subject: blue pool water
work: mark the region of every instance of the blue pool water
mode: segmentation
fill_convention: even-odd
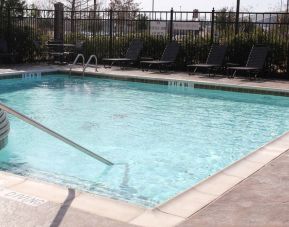
[[[0,152],[0,169],[15,173],[65,185],[72,187],[150,207],[165,201],[220,170],[285,132],[289,129],[289,99],[285,97],[278,97],[166,86],[105,79],[69,77],[65,75],[50,75],[38,80],[9,79],[0,81],[0,101],[38,121],[117,164],[109,168],[52,137],[17,119],[10,116],[11,130],[7,147]]]

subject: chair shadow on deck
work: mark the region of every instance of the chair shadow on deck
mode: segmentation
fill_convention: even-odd
[[[68,194],[65,200],[59,209],[55,217],[52,221],[50,227],[56,227],[60,226],[61,223],[67,212],[70,207],[71,204],[75,198],[75,190],[69,188],[68,190]]]

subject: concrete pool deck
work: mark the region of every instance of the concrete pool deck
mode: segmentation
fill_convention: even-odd
[[[99,226],[129,226],[133,224],[143,226],[174,226],[178,224],[186,226],[204,226],[217,225],[222,226],[227,225],[240,226],[257,225],[276,226],[288,225],[288,219],[285,214],[289,212],[289,195],[287,190],[289,183],[289,158],[287,150],[289,149],[289,134],[287,133],[278,139],[268,144],[213,176],[165,203],[160,205],[153,209],[147,209],[121,202],[80,192],[50,184],[34,181],[30,179],[4,173],[0,173],[0,188],[2,186],[2,193],[0,190],[0,203],[7,203],[7,207],[0,207],[0,216],[5,218],[2,226],[7,226],[17,220],[22,221],[21,227],[27,219],[19,217],[15,219],[12,214],[22,213],[23,217],[28,216],[32,225],[50,226],[55,218],[60,216],[57,211],[64,207],[62,226],[69,226],[73,223],[77,223],[77,226],[87,226],[95,223]],[[121,70],[117,68],[105,69],[101,68],[98,72],[121,78],[132,77],[153,80],[184,81],[231,86],[279,90],[289,94],[289,81],[279,81],[265,80],[251,81],[242,78],[230,79],[222,77],[209,78],[205,75],[199,75],[189,76],[185,73],[171,73],[161,74],[153,72],[143,72],[139,70]],[[0,74],[11,75],[29,71],[44,71],[67,70],[67,67],[49,66],[17,66],[12,69],[0,69]],[[45,216],[45,210],[51,209],[50,215]],[[77,222],[73,222],[74,215],[69,214],[77,214]],[[31,201],[38,203],[38,207],[31,205]],[[37,223],[43,219],[43,225]],[[93,69],[89,69],[89,73],[93,73]],[[43,217],[35,213],[42,213]],[[13,224],[18,227],[21,224]],[[275,214],[275,218],[270,217]],[[272,208],[273,206],[279,209]]]
[[[218,75],[214,77],[209,77],[205,74],[188,75],[188,73],[184,72],[176,72],[160,73],[157,71],[148,72],[144,72],[138,69],[134,69],[122,70],[118,67],[114,67],[110,69],[105,69],[101,66],[96,74],[101,74],[112,75],[117,77],[136,78],[140,78],[156,80],[188,81],[194,82],[198,82],[210,84],[214,84],[234,86],[248,87],[279,90],[284,90],[289,91],[289,80],[277,80],[262,78],[255,80],[250,80],[247,78],[243,78],[237,77],[233,79]],[[49,71],[62,70],[69,71],[68,66],[64,66],[50,65],[45,64],[43,65],[18,65],[11,67],[0,67],[0,75],[8,74],[9,75],[22,73],[26,72]],[[86,73],[95,73],[95,70],[91,68],[87,68]],[[81,68],[75,67],[73,71],[81,72]]]

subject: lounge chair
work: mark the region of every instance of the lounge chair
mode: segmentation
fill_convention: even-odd
[[[7,58],[13,63],[15,63],[15,59],[17,55],[17,53],[9,51],[8,44],[6,40],[4,39],[0,39],[0,62],[2,62],[2,59],[7,59]]]
[[[250,79],[252,78],[252,73],[254,74],[254,78],[257,78],[258,74],[264,69],[265,62],[269,52],[269,48],[266,46],[253,46],[250,52],[246,65],[242,67],[228,67],[227,70],[228,77],[231,78],[235,77],[237,71],[243,71],[248,72]],[[230,75],[230,71],[231,72],[234,71],[232,75]]]
[[[141,52],[143,48],[143,41],[138,39],[135,39],[131,41],[126,53],[124,57],[122,58],[106,58],[102,59],[103,63],[105,68],[110,68],[113,64],[118,63],[122,65],[122,66],[126,64],[127,65],[132,63],[136,63],[139,60]],[[106,66],[106,63],[110,63],[110,66]]]
[[[166,67],[166,69],[174,64],[175,64],[175,62],[180,50],[180,45],[176,42],[174,41],[168,44],[167,45],[160,59],[160,60],[145,61],[141,61],[140,64],[142,69],[144,70],[144,66],[148,66],[149,68],[154,65],[154,66],[158,66],[158,67],[160,71],[165,67]]]
[[[53,40],[49,40],[46,45],[48,48],[48,55],[51,60],[51,63],[59,62],[60,63],[64,62],[64,60],[66,56],[64,52],[64,47],[62,46],[63,42],[64,41]]]
[[[214,72],[214,76],[215,74],[217,69],[219,69],[223,67],[224,61],[227,51],[227,45],[221,45],[214,44],[211,48],[207,58],[206,63],[202,64],[193,64],[187,65],[187,69],[194,68],[194,73],[196,72],[198,68],[204,68],[208,69],[209,73],[209,77],[211,74],[211,72]]]

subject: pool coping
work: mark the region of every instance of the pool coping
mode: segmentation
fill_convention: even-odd
[[[72,207],[101,216],[132,224],[143,226],[173,226],[184,221],[189,217],[202,209],[224,195],[250,176],[272,161],[277,158],[289,149],[289,132],[287,132],[276,139],[266,144],[227,167],[207,178],[185,191],[180,193],[167,201],[152,208],[146,208],[126,202],[92,194],[78,191],[75,200],[71,205]],[[3,187],[33,196],[39,197],[51,202],[62,203],[67,195],[67,188],[57,185],[28,178],[5,172],[0,172],[0,181]],[[187,81],[182,79],[178,80],[165,78],[144,78],[136,77],[137,82],[142,82],[140,79],[162,81],[176,83],[180,82],[185,83],[191,83],[187,85],[173,84],[171,86],[189,86],[197,84],[206,84],[218,86],[218,83],[198,82]],[[107,76],[102,73],[88,73],[92,76],[103,76],[109,79],[112,75],[115,79],[121,78],[127,80],[132,78],[131,76],[119,75],[114,75],[110,74]],[[270,90],[270,88],[265,88],[245,86],[246,89]],[[222,84],[220,86],[231,87],[244,88],[243,86]],[[67,73],[67,70],[56,70],[54,69],[43,72],[63,72]],[[289,94],[289,90],[271,89],[284,92]],[[8,77],[22,73],[9,73]],[[72,71],[76,73],[80,71]]]
[[[289,97],[289,89],[279,89],[270,87],[266,87],[243,85],[232,84],[220,83],[204,81],[198,81],[193,79],[193,78],[189,80],[185,79],[168,78],[168,77],[162,75],[161,74],[159,78],[158,75],[153,77],[149,76],[122,74],[123,75],[113,73],[95,72],[85,72],[85,76],[91,77],[104,78],[118,80],[122,80],[126,81],[147,83],[165,85],[171,86],[186,87],[196,88],[203,89],[218,90],[234,92],[246,93],[266,95],[282,96]],[[82,75],[82,71],[74,69],[75,70],[70,71],[75,74]],[[69,73],[69,69],[62,69],[57,71],[60,73]]]

